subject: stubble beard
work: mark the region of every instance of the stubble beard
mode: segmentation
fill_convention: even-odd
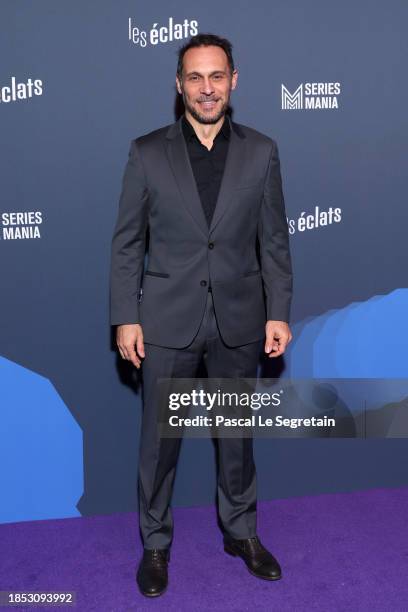
[[[229,96],[222,106],[216,115],[211,116],[203,115],[198,112],[194,106],[190,105],[183,90],[182,96],[185,108],[194,118],[197,121],[202,124],[214,124],[218,122],[226,113],[228,109],[229,103]]]

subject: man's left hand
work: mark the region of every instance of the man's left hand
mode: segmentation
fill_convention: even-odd
[[[265,353],[267,353],[269,358],[273,357],[277,357],[283,354],[287,346],[292,339],[292,335],[288,323],[281,321],[268,320],[266,324],[265,333],[266,337],[265,346]]]

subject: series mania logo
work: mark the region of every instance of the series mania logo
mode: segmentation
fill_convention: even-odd
[[[338,99],[341,92],[341,87],[339,82],[334,83],[301,83],[296,90],[292,93],[286,88],[284,84],[281,85],[281,102],[283,110],[301,110],[339,109]]]

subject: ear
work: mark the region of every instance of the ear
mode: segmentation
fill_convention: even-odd
[[[176,87],[179,94],[182,94],[182,87],[181,82],[178,75],[176,75]]]
[[[232,74],[231,89],[232,90],[234,90],[236,88],[238,77],[238,70],[236,69],[235,68]]]

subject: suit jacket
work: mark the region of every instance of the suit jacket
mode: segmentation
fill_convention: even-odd
[[[238,346],[264,338],[266,320],[289,321],[292,286],[292,272],[287,222],[282,187],[278,149],[275,140],[251,128],[234,122],[226,115],[231,127],[231,134],[224,173],[211,225],[207,225],[189,158],[182,130],[181,118],[174,123],[132,140],[127,164],[124,172],[117,220],[112,239],[110,285],[111,324],[138,323],[142,325],[145,342],[173,348],[185,348],[193,339],[200,325],[210,283],[212,289],[215,311],[222,338],[230,346]],[[144,271],[147,232],[149,232],[147,267]]]

